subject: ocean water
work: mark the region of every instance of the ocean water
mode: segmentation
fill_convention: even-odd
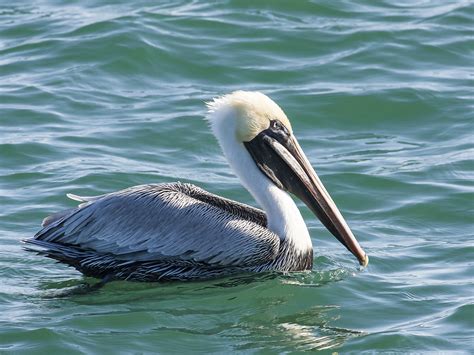
[[[331,353],[425,352],[474,353],[473,223],[474,11],[473,1],[242,1],[168,1],[164,5],[154,1],[0,1],[0,352],[24,354],[217,353],[289,353],[321,350]],[[206,100],[238,89],[263,91],[279,103],[291,120],[297,138],[372,262],[362,271],[355,260],[299,201],[314,244],[314,269],[310,272],[276,276],[238,277],[205,282],[156,284],[113,282],[94,292],[77,292],[94,281],[63,265],[23,250],[20,241],[36,233],[45,215],[75,205],[64,194],[96,195],[139,184],[181,180],[193,183],[217,194],[256,205],[230,170],[204,120]]]

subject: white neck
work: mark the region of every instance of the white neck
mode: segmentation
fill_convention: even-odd
[[[283,240],[292,241],[295,247],[306,252],[308,248],[312,248],[311,239],[305,223],[298,208],[292,198],[287,193],[280,189],[261,172],[246,149],[243,143],[238,142],[234,139],[220,139],[221,135],[216,135],[224,153],[231,167],[244,186],[253,196],[266,213],[268,221],[268,228],[279,236]],[[233,127],[221,127],[219,128],[220,134],[225,129],[233,130]],[[231,137],[234,135],[230,134],[223,136]]]

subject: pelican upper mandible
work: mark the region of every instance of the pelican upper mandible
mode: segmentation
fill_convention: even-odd
[[[281,271],[285,272],[311,270],[313,262],[313,250],[310,235],[300,212],[289,193],[301,199],[326,227],[365,267],[369,260],[303,152],[294,135],[288,118],[279,106],[267,96],[259,92],[237,91],[209,101],[207,119],[233,171],[263,210],[215,195],[191,184],[177,182],[142,185],[99,196],[84,197],[68,194],[70,198],[82,202],[78,207],[51,215],[43,220],[43,228],[32,238],[24,241],[35,246],[30,249],[74,267],[85,275],[110,280],[119,279],[145,281],[206,279],[247,272]]]

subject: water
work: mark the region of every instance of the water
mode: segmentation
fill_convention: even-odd
[[[343,2],[230,1],[219,3],[176,1],[161,6],[147,0],[132,2],[43,0],[0,3],[0,351],[8,353],[82,353],[287,352],[324,349],[329,352],[392,351],[474,351],[473,328],[473,107],[474,7],[471,1],[375,1]],[[211,191],[249,204],[255,203],[231,173],[203,119],[205,113],[204,100],[238,89],[262,90],[281,105],[292,121],[296,136],[371,259],[368,269],[360,271],[355,260],[300,203],[315,248],[314,271],[274,277],[267,275],[195,283],[149,284],[114,282],[93,293],[79,294],[83,283],[94,283],[74,270],[22,250],[20,240],[35,233],[43,216],[74,205],[64,194],[96,195],[138,184],[181,180],[194,183]]]

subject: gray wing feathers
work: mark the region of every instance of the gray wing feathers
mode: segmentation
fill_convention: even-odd
[[[190,184],[164,184],[142,185],[88,200],[80,199],[82,203],[75,211],[48,225],[36,235],[35,239],[76,246],[84,250],[91,250],[104,254],[112,254],[122,260],[149,261],[178,259],[218,266],[250,266],[268,262],[276,257],[280,243],[278,236],[265,228],[266,218],[263,212],[254,208],[215,196]]]
[[[58,212],[48,216],[49,217],[44,218],[41,225],[43,226],[41,227],[45,227],[65,217],[70,214],[77,209],[74,208],[72,209],[70,209],[63,211]]]
[[[266,227],[267,225],[267,221],[265,213],[261,210],[254,207],[213,194],[191,184],[181,184],[185,193],[189,196],[212,205],[228,212],[239,216],[244,219],[252,221]]]

